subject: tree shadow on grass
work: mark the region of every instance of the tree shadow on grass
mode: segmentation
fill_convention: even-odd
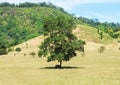
[[[70,66],[62,66],[61,68],[49,67],[39,68],[42,69],[84,69],[84,67],[80,67]]]

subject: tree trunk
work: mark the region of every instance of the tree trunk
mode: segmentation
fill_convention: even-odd
[[[62,66],[62,61],[60,61],[60,69]]]
[[[60,61],[60,65],[55,65],[55,68],[59,68],[58,69],[62,67],[62,61]]]

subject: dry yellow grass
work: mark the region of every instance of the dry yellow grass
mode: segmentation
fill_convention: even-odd
[[[56,62],[49,62],[51,63],[46,62],[46,58],[38,58],[37,54],[35,57],[30,56],[29,53],[33,51],[36,52],[38,51],[38,47],[43,38],[44,37],[37,37],[37,38],[30,40],[15,47],[21,47],[22,49],[23,50],[19,53],[15,52],[12,52],[7,55],[0,56],[0,85],[120,85],[120,50],[118,50],[118,47],[120,47],[120,44],[116,44],[104,45],[106,48],[105,52],[102,54],[98,53],[98,51],[97,49],[103,44],[98,44],[88,41],[85,47],[85,54],[84,58],[79,52],[77,56],[78,57],[75,57],[68,62],[63,62],[63,66],[66,66],[66,68],[62,69],[53,69],[54,65],[58,63]],[[26,47],[26,42],[28,45],[28,47]],[[24,55],[25,53],[26,55],[26,56]]]
[[[72,32],[77,35],[78,38],[89,41],[99,43],[105,43],[103,44],[113,43],[113,39],[108,35],[109,34],[103,33],[103,40],[100,39],[99,37],[100,37],[98,33],[97,35],[97,29],[89,26],[82,25],[78,25],[77,28]]]

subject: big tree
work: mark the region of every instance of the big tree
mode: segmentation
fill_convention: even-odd
[[[85,41],[79,40],[77,38],[72,32],[72,31],[75,27],[75,25],[74,21],[72,17],[61,14],[56,14],[56,16],[50,15],[51,16],[46,16],[43,20],[44,23],[43,28],[45,29],[43,29],[45,33],[45,37],[46,36],[44,40],[41,44],[39,48],[40,48],[39,52],[38,53],[39,57],[45,56],[46,57],[47,55],[47,60],[48,62],[57,60],[60,64],[59,66],[61,69],[62,63],[62,61],[68,61],[73,57],[77,55],[76,52],[77,51],[84,52],[84,49]]]

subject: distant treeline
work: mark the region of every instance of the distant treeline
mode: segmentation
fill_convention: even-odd
[[[40,6],[41,7],[45,7],[56,8],[63,12],[68,13],[61,7],[57,7],[59,6],[54,5],[50,2],[46,3],[47,2],[36,3],[26,2],[17,4],[6,2],[2,2],[4,3],[0,3],[0,7],[36,7]]]
[[[97,28],[98,32],[101,31],[109,34],[112,38],[116,38],[120,37],[120,23],[116,23],[112,22],[108,23],[110,22],[102,22],[104,23],[101,22],[97,19],[90,19],[83,17],[80,17],[76,18],[77,23],[80,24],[86,24],[91,26]]]
[[[0,3],[0,7],[33,7],[37,6],[50,7],[56,8],[56,6],[49,2],[49,3],[44,2],[38,3],[24,2],[25,3],[13,4],[15,3],[12,4],[8,2],[2,2],[4,3]]]

